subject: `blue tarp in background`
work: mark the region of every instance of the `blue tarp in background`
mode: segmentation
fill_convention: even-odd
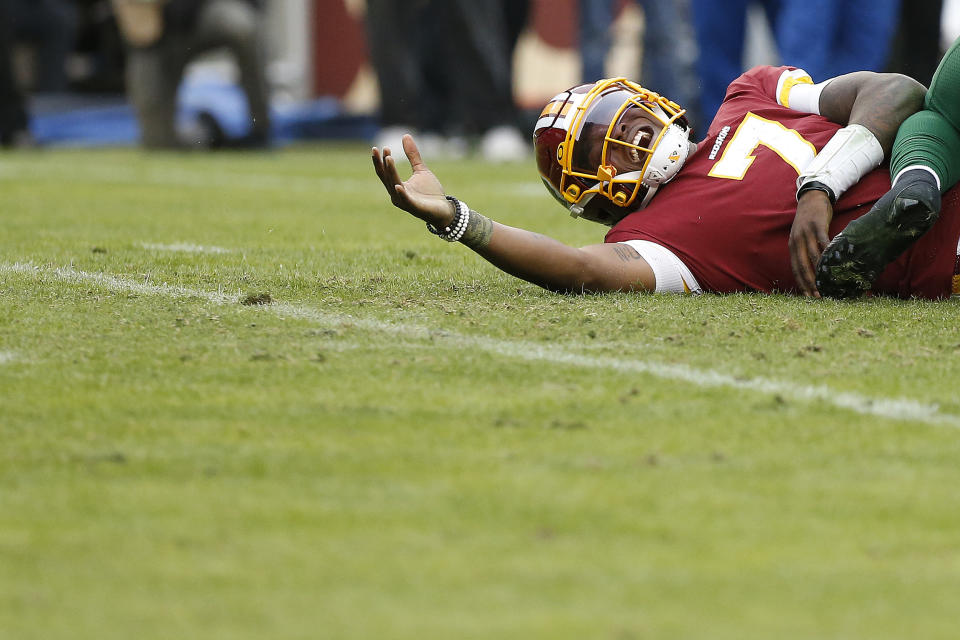
[[[79,147],[132,146],[138,143],[138,125],[132,108],[122,96],[68,95],[36,98],[31,106],[31,129],[39,144],[48,147]],[[303,102],[278,104],[272,108],[274,143],[282,145],[301,140],[332,139],[370,140],[376,132],[376,122],[373,116],[345,114],[336,98],[326,97]],[[178,127],[188,128],[202,110],[211,113],[230,137],[238,137],[247,133],[249,126],[246,98],[238,86],[208,81],[192,81],[188,79],[179,91]]]

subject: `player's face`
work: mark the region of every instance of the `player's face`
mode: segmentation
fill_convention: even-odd
[[[681,107],[668,99],[623,78],[611,78],[588,85],[581,85],[556,96],[541,113],[535,133],[538,169],[553,194],[576,216],[583,215],[584,209],[596,196],[606,200],[619,210],[643,208],[656,193],[660,185],[672,179],[682,166],[692,148],[689,139],[690,130]]]
[[[642,170],[653,144],[657,139],[663,126],[645,111],[635,106],[629,106],[610,132],[611,139],[607,146],[607,162],[617,168],[618,173],[623,173]]]
[[[648,156],[663,127],[663,123],[643,108],[631,104],[625,108],[611,128],[608,119],[606,123],[594,122],[587,122],[582,131],[579,142],[581,149],[574,156],[579,159],[577,170],[594,172],[599,165],[613,165],[619,174],[643,170]],[[599,116],[616,117],[615,114],[606,114],[600,113]],[[606,139],[606,158],[602,155]]]

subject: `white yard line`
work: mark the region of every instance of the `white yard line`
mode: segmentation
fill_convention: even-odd
[[[12,362],[17,359],[15,353],[8,351],[0,351],[0,365],[6,364]]]
[[[470,348],[505,357],[531,361],[549,362],[575,368],[599,369],[634,374],[647,374],[663,379],[678,381],[704,388],[725,388],[765,394],[777,394],[789,400],[833,407],[888,419],[905,420],[927,424],[960,427],[960,416],[940,412],[938,405],[919,402],[908,398],[871,397],[856,393],[839,391],[824,385],[806,385],[763,377],[741,378],[713,370],[643,360],[586,355],[568,348],[545,345],[523,340],[494,339],[482,336],[472,336],[410,324],[396,323],[329,312],[308,306],[289,303],[275,303],[260,308],[281,316],[302,319],[331,328],[347,325],[368,331],[415,339],[431,339],[436,346],[445,345],[456,349]],[[183,298],[197,298],[218,305],[237,305],[240,296],[166,284],[151,284],[124,277],[82,271],[67,267],[45,268],[23,263],[0,263],[0,274],[18,274],[37,279],[53,278],[63,281],[97,285],[111,290],[149,295]]]
[[[50,277],[64,281],[98,285],[111,290],[148,295],[155,295],[182,298],[200,298],[219,305],[233,304],[239,301],[238,295],[232,295],[221,292],[203,291],[175,285],[161,284],[154,284],[108,274],[82,271],[70,267],[44,268],[28,263],[0,263],[0,273],[27,275],[39,279]]]
[[[199,245],[188,243],[175,243],[171,244],[153,243],[140,243],[140,246],[149,250],[175,252],[193,253],[220,254],[231,253],[230,249],[209,245]]]

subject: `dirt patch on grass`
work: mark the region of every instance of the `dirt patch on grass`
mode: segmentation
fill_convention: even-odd
[[[268,293],[264,292],[264,293],[249,294],[240,300],[241,304],[247,306],[268,305],[273,302],[272,296]]]

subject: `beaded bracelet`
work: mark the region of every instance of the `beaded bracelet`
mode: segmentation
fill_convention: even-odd
[[[455,210],[455,218],[448,226],[441,230],[430,223],[426,225],[429,232],[448,242],[456,242],[460,240],[467,228],[470,217],[470,209],[465,203],[452,196],[446,195],[446,199],[454,204]]]

